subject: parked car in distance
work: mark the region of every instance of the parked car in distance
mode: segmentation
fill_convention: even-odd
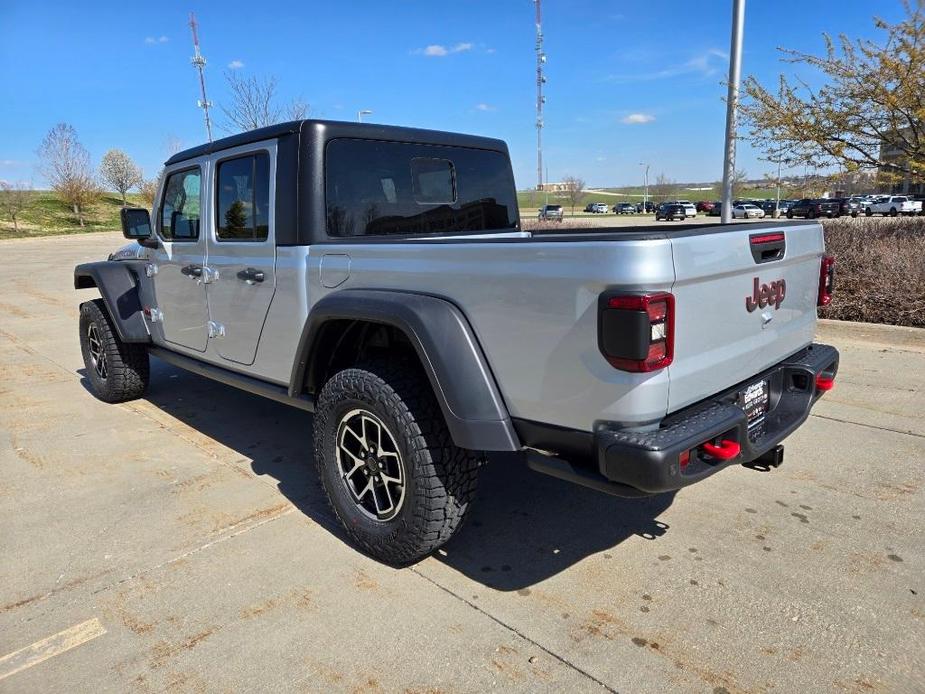
[[[644,203],[640,202],[635,205],[636,211],[637,213],[641,213],[644,211],[647,213],[651,213],[655,212],[657,207],[655,203],[650,201]]]
[[[687,216],[687,210],[683,205],[676,203],[663,203],[656,209],[655,216],[656,221],[663,219],[667,221],[681,220],[685,220]]]
[[[538,219],[542,221],[549,221],[562,222],[563,220],[564,212],[561,205],[545,205],[539,209]]]
[[[743,219],[764,218],[765,214],[764,210],[757,206],[750,203],[741,203],[733,207],[732,215],[733,219]]]
[[[863,209],[862,199],[855,197],[835,198],[833,200],[839,204],[839,215],[849,215],[853,217],[857,217]]]
[[[709,201],[698,201],[695,205],[696,210],[699,212],[708,213],[712,210],[716,203]]]
[[[635,214],[637,211],[637,206],[634,204],[626,202],[622,202],[624,203],[619,203],[613,207],[613,212],[617,214]]]
[[[873,203],[868,203],[865,209],[865,214],[869,217],[875,214],[880,214],[886,216],[909,215],[907,216],[921,214],[923,206],[921,201],[915,201],[911,198],[907,196],[884,196]]]
[[[685,211],[685,215],[688,217],[697,217],[697,210],[695,205],[689,201],[683,200],[678,200],[676,201],[669,201],[674,204],[678,204],[684,207]]]
[[[592,208],[592,213],[605,214],[610,211],[608,205],[605,203],[600,202],[596,203],[593,203]]]
[[[840,206],[838,202],[828,199],[814,199],[804,198],[793,204],[787,211],[787,218],[800,217],[812,219],[819,217],[830,217],[840,216]]]
[[[713,206],[707,214],[709,216],[721,216],[721,212],[722,204],[719,200],[713,203]]]
[[[925,216],[925,196],[913,196],[912,200],[919,203],[921,207],[920,211],[918,213],[919,216]]]

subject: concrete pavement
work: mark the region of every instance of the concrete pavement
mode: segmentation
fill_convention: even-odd
[[[103,258],[123,241],[116,233],[0,242],[0,450],[0,691],[328,691],[389,692],[538,691],[705,692],[922,691],[925,687],[925,417],[925,338],[921,331],[824,324],[819,337],[843,351],[838,387],[819,403],[808,423],[787,440],[785,465],[770,473],[734,468],[676,494],[635,501],[611,498],[531,473],[511,458],[495,457],[482,475],[478,505],[464,531],[439,554],[403,571],[385,567],[352,550],[332,519],[310,464],[311,416],[155,362],[151,390],[146,399],[114,407],[98,401],[85,389],[76,329],[78,303],[94,293],[70,288],[75,263]]]

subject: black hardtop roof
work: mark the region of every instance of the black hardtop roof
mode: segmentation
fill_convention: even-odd
[[[433,130],[367,123],[308,119],[282,123],[241,133],[190,148],[173,155],[165,162],[167,166],[190,159],[239,146],[295,133],[312,131],[323,138],[347,137],[465,147],[495,150],[507,153],[507,145],[501,140],[492,138]]]

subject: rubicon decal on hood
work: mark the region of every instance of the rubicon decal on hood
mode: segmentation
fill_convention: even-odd
[[[753,280],[753,292],[752,296],[747,296],[745,300],[746,308],[748,312],[752,312],[757,308],[763,308],[773,305],[774,309],[778,309],[784,300],[786,291],[786,283],[784,279],[773,281],[768,284],[761,284],[759,278],[755,277]]]

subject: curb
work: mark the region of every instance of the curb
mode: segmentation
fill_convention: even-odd
[[[822,341],[830,340],[843,340],[860,341],[873,343],[925,352],[925,329],[921,328],[836,320],[828,319],[818,319],[816,334]]]

